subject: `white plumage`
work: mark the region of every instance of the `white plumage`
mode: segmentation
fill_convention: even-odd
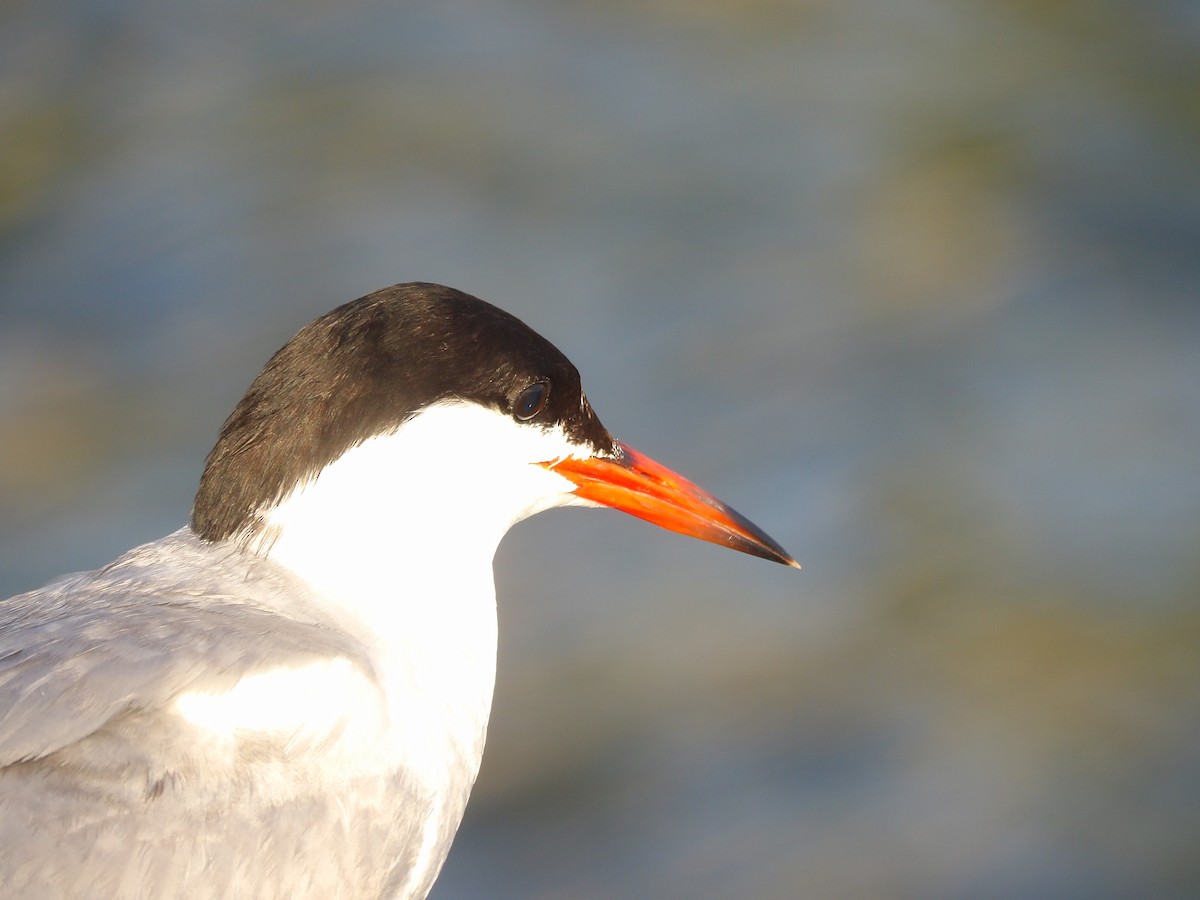
[[[574,502],[571,483],[534,463],[573,452],[562,432],[527,426],[472,403],[434,405],[394,432],[359,443],[263,516],[270,526],[252,546],[203,544],[188,528],[137,549],[101,570],[69,577],[0,605],[0,691],[9,704],[0,714],[0,862],[6,891],[22,897],[174,897],[185,882],[192,897],[424,897],[441,867],[480,765],[494,680],[497,622],[490,560],[508,526],[540,508]],[[187,873],[202,870],[207,885],[195,888]],[[469,522],[458,514],[471,497]]]
[[[707,493],[612,439],[588,405],[574,367],[554,347],[504,312],[446,287],[399,285],[342,306],[307,326],[271,359],[226,423],[206,465],[190,525],[90,573],[74,575],[0,603],[0,894],[29,900],[82,900],[424,898],[446,858],[481,762],[495,674],[496,618],[491,558],[509,526],[541,510],[562,505],[612,506],[678,531],[788,564],[795,562],[765,534]]]

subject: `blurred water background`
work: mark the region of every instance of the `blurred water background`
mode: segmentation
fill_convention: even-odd
[[[608,2],[264,3],[51,0],[0,5],[0,597],[99,563],[182,524],[206,453],[224,417],[268,355],[313,315],[398,280],[442,280],[522,316],[577,362],[594,405],[615,434],[711,488],[767,529],[806,565],[800,574],[669,535],[612,513],[554,512],[519,527],[498,553],[502,653],[489,749],[468,816],[434,898],[1071,898],[1200,897],[1200,6],[1190,0],[800,0]]]

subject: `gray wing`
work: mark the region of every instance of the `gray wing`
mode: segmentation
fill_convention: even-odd
[[[317,658],[345,655],[367,666],[353,640],[305,615],[304,587],[268,564],[206,547],[182,532],[135,550],[101,570],[62,578],[38,590],[0,602],[0,766],[41,758],[86,737],[121,715],[159,709],[180,693],[195,688],[220,690],[251,670]],[[283,614],[281,607],[297,606],[301,618]]]
[[[66,578],[0,603],[0,894],[30,899],[137,898],[356,897],[395,894],[416,859],[431,798],[423,786],[402,769],[354,779],[315,779],[287,739],[248,738],[231,749],[203,743],[165,708],[178,694],[192,689],[221,690],[252,671],[313,660],[344,657],[371,674],[363,649],[306,605],[306,588],[277,567],[233,551],[202,545],[186,530],[133,551],[102,570]]]

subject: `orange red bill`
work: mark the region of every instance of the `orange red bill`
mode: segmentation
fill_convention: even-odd
[[[575,494],[582,498],[617,509],[667,529],[762,558],[799,568],[799,564],[774,540],[746,518],[708,492],[652,459],[626,446],[618,444],[616,457],[567,458],[542,464],[576,484]]]

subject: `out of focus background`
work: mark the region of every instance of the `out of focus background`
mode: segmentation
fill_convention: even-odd
[[[597,411],[616,435],[712,489],[778,538],[806,567],[799,573],[667,534],[614,513],[554,512],[519,527],[499,550],[501,660],[489,750],[467,820],[433,898],[1179,898],[1200,896],[1200,12],[1192,0],[780,0],[677,2],[240,3],[61,0],[0,5],[0,596],[97,564],[184,523],[204,457],[226,415],[268,356],[311,316],[376,288],[404,280],[443,281],[513,310],[577,362]]]

